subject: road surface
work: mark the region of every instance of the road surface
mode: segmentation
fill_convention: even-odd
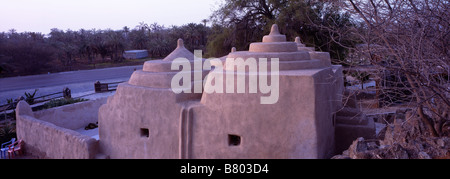
[[[0,105],[7,103],[6,99],[16,99],[21,96],[25,97],[24,92],[32,93],[35,89],[39,89],[35,97],[62,91],[64,87],[68,87],[72,90],[72,95],[79,93],[85,93],[89,91],[94,91],[94,84],[96,81],[105,82],[110,82],[127,81],[135,70],[142,70],[142,65],[137,66],[131,66],[108,68],[103,69],[87,70],[74,71],[30,76],[23,76],[7,78],[0,78]]]

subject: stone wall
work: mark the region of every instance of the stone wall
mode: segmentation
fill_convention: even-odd
[[[175,159],[179,157],[178,139],[180,127],[179,124],[179,117],[181,106],[176,103],[176,95],[169,89],[159,89],[152,91],[142,87],[137,88],[127,83],[123,83],[119,85],[115,95],[108,98],[108,103],[102,106],[99,111],[99,123],[100,151],[112,159]]]
[[[68,129],[73,130],[83,128],[90,123],[96,123],[98,120],[98,111],[101,105],[106,103],[107,98],[103,98],[96,100],[92,100],[85,102],[77,103],[69,105],[53,108],[45,110],[34,112],[34,116],[38,119],[44,121],[52,123],[57,126]]]
[[[20,101],[16,109],[16,116],[17,120],[16,125],[17,137],[25,142],[25,152],[30,155],[40,158],[67,159],[89,159],[94,158],[98,151],[98,141],[90,136],[83,135],[73,130],[79,128],[97,120],[98,109],[100,105],[106,102],[106,99],[99,99],[101,100],[96,100],[64,106],[53,109],[36,112],[35,113],[31,111],[31,107],[24,101]]]
[[[263,42],[251,43],[249,51],[233,51],[227,56],[228,60],[222,63],[224,69],[216,68],[210,72],[201,71],[207,74],[203,88],[205,92],[198,96],[189,96],[193,93],[175,94],[171,88],[172,78],[180,73],[195,73],[196,69],[190,71],[171,70],[171,66],[175,59],[184,58],[195,66],[194,55],[184,48],[182,40],[178,40],[178,47],[164,60],[149,61],[144,64],[143,71],[135,71],[128,82],[120,84],[114,96],[108,98],[108,102],[99,109],[99,122],[100,150],[102,154],[110,158],[114,158],[212,159],[301,159],[329,158],[333,156],[335,145],[335,112],[342,107],[341,102],[343,89],[342,66],[331,66],[328,53],[315,52],[310,49],[298,49],[298,44],[294,42],[287,42],[284,35],[279,34],[278,27],[274,25],[269,35],[264,37]],[[262,67],[270,71],[271,77],[267,79],[267,85],[271,84],[275,87],[270,95],[279,99],[273,103],[262,103],[263,96],[266,100],[268,95],[261,90],[262,81],[249,81],[263,77]],[[219,83],[224,83],[220,86],[234,88],[233,92],[212,92]],[[238,93],[238,81],[233,79],[243,79],[244,89]],[[222,76],[231,74],[233,81],[229,82]],[[260,92],[252,91],[250,87],[260,86]],[[270,59],[271,63],[260,66],[264,60]],[[256,67],[251,65],[254,60]]]

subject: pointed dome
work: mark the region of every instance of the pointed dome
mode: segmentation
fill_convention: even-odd
[[[298,47],[306,47],[301,41],[300,37],[296,37],[295,39],[295,43],[296,42]]]
[[[286,42],[286,36],[281,34],[280,35],[279,29],[277,24],[273,24],[271,28],[271,30],[270,34],[263,37],[263,42]]]
[[[277,24],[273,24],[271,28],[271,31],[269,35],[281,35],[279,31],[278,25]]]
[[[295,43],[297,44],[298,51],[308,51],[313,52],[315,50],[314,47],[306,47],[306,45],[302,43],[300,37],[296,37],[295,39]]]
[[[270,34],[263,37],[263,42],[251,43],[249,48],[249,52],[296,52],[297,50],[297,46],[295,42],[287,42],[286,40],[286,36],[281,34],[280,33],[276,24],[273,24],[271,30]]]
[[[190,51],[185,48],[184,43],[182,39],[178,39],[177,44],[177,48],[172,52],[165,58],[164,57],[163,61],[172,61],[178,58],[185,58],[189,60],[194,60],[194,54],[190,52]]]
[[[311,54],[314,49],[309,47],[298,47],[296,42],[290,41],[286,41],[286,36],[280,33],[278,27],[275,23],[271,29],[271,33],[263,37],[263,42],[255,42],[250,44],[248,51],[234,51],[234,49],[226,56],[222,59],[247,59],[252,58],[258,61],[261,59],[278,59],[279,63],[278,70],[283,71],[293,70],[308,69],[315,69],[327,67],[331,66],[331,64],[324,60],[320,60],[327,58],[326,56],[327,54],[329,59],[328,53],[324,54],[324,55],[314,52],[314,60]],[[224,69],[228,71],[234,71],[237,69],[234,67],[241,65],[247,65],[246,62],[240,63],[242,62],[237,63],[233,60],[224,62]],[[297,37],[296,41],[298,42],[301,40]],[[268,67],[267,70],[272,69]]]

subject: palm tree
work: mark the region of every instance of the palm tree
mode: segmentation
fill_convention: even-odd
[[[88,58],[88,62],[91,63],[93,62],[94,48],[94,43],[93,34],[91,30],[87,30],[81,29],[79,33],[78,46],[79,44],[79,51],[82,56],[86,56]]]
[[[130,32],[129,37],[131,45],[132,48],[137,49],[144,49],[149,38],[147,38],[145,31],[139,30],[134,30]]]
[[[121,31],[116,31],[110,30],[106,32],[106,43],[109,48],[110,56],[111,54],[111,59],[114,61],[120,61],[123,59],[122,56],[123,53],[125,48],[125,40],[121,34]]]
[[[122,30],[124,34],[125,39],[128,40],[128,35],[130,31],[130,29],[126,26],[124,26]]]
[[[202,22],[205,27],[206,25],[209,21],[208,19],[204,19],[200,22]]]
[[[139,25],[135,27],[138,29],[142,31],[148,30],[149,28],[148,24],[147,24],[144,22],[139,22]]]

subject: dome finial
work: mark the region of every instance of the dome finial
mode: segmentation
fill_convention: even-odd
[[[179,40],[178,38],[177,44],[177,48],[184,47],[184,41],[180,38]]]
[[[269,35],[279,35],[280,34],[279,29],[277,24],[273,24],[271,28],[271,31]]]
[[[295,40],[296,43],[301,44],[301,40],[300,37],[296,37]]]
[[[269,35],[264,36],[262,41],[263,43],[270,42],[286,42],[286,36],[281,34],[280,35],[279,29],[277,24],[273,24],[271,28],[271,31]]]
[[[236,48],[234,47],[232,47],[231,52],[236,52]]]

